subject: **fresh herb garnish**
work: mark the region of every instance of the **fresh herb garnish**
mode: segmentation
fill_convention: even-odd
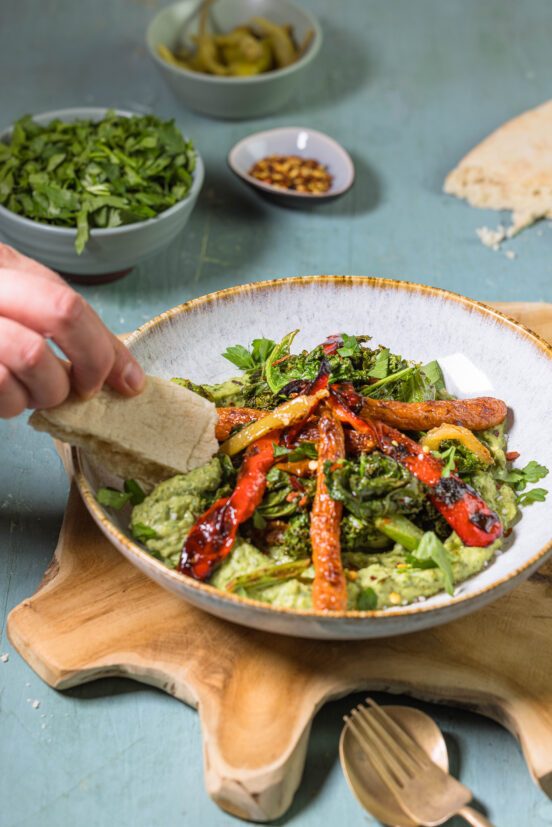
[[[157,537],[155,530],[148,526],[141,523],[135,523],[131,525],[131,530],[134,538],[141,542],[144,542],[149,539],[153,539]]]
[[[378,600],[377,595],[373,588],[367,587],[358,594],[356,607],[358,611],[369,611],[377,609]]]
[[[316,460],[319,457],[315,443],[311,442],[303,442],[293,449],[289,449],[283,446],[274,445],[274,458],[285,457],[287,461],[292,462],[304,459],[312,459]]]
[[[255,363],[249,350],[242,345],[238,344],[233,346],[229,346],[222,356],[242,370],[246,371],[255,367]]]
[[[109,487],[98,488],[97,496],[97,500],[99,504],[119,510],[123,508],[126,503],[130,501],[130,495],[128,494]]]
[[[276,393],[287,384],[289,380],[287,376],[281,372],[277,365],[285,357],[289,356],[291,343],[299,331],[295,330],[284,336],[280,343],[276,345],[266,360],[263,371],[265,379],[272,393]]]
[[[28,114],[15,123],[10,143],[0,145],[0,204],[15,213],[42,223],[77,229],[75,247],[79,255],[84,250],[92,228],[110,228],[151,219],[186,197],[192,184],[196,158],[192,142],[185,139],[172,121],[164,121],[153,115],[122,117],[109,109],[101,121],[81,120],[65,123],[56,118],[44,126],[35,123]]]
[[[445,382],[443,373],[439,363],[435,360],[434,360],[421,367],[421,370],[425,375],[428,381],[438,390],[445,390]]]
[[[454,591],[453,577],[453,573],[449,554],[441,541],[433,531],[427,531],[423,535],[417,547],[412,551],[407,553],[407,562],[415,568],[430,568],[437,567],[442,571],[444,587],[448,594],[452,595]]]
[[[226,348],[228,349],[221,355],[243,371],[253,370],[263,365],[270,354],[276,346],[275,342],[266,338],[261,338],[252,340],[251,351],[239,344]]]
[[[363,394],[366,396],[371,396],[375,390],[393,381],[403,378],[415,370],[415,366],[409,366],[385,377],[373,384],[363,388]]]
[[[355,336],[350,336],[344,333],[341,338],[342,338],[343,344],[337,351],[340,356],[344,358],[352,356],[360,350],[358,342]]]
[[[542,488],[536,488],[526,491],[525,490],[528,484],[532,484],[537,482],[549,473],[548,469],[544,466],[532,460],[522,469],[510,469],[512,470],[499,469],[494,473],[495,478],[510,485],[515,492],[525,492],[522,494],[517,494],[516,503],[523,506],[528,505],[534,502],[544,502],[548,491]]]
[[[445,463],[442,472],[442,476],[446,478],[449,477],[451,472],[455,470],[456,466],[456,453],[457,449],[454,444],[442,451],[432,451],[433,456]]]
[[[518,505],[526,506],[535,502],[541,502],[545,501],[548,490],[541,488],[534,488],[517,496],[516,501]]]
[[[374,364],[372,368],[367,375],[376,379],[382,379],[388,376],[389,368],[389,360],[390,352],[388,348],[384,348],[379,351],[376,357]]]
[[[120,491],[111,487],[99,488],[97,494],[97,500],[99,504],[119,510],[122,509],[127,502],[134,506],[140,504],[145,498],[146,494],[137,482],[131,478],[124,481],[124,490]]]

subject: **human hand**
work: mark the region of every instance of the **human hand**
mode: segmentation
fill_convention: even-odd
[[[73,388],[83,399],[93,396],[105,383],[126,395],[137,395],[145,386],[145,376],[141,368],[121,341],[109,331],[95,312],[80,294],[73,290],[53,271],[0,242],[0,417],[7,418],[18,415],[26,408],[47,408],[61,403]],[[53,340],[68,358],[68,363],[57,357],[48,344],[47,339]]]

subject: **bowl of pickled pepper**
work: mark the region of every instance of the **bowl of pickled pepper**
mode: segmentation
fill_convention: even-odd
[[[302,76],[319,51],[322,39],[320,26],[311,14],[288,0],[182,0],[164,8],[151,22],[147,31],[146,42],[154,62],[177,97],[189,108],[214,118],[239,119],[259,117],[273,112],[280,108],[291,98]]]

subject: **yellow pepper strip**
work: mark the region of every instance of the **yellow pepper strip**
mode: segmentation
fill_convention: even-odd
[[[288,462],[278,462],[275,467],[279,469],[300,477],[307,476],[312,476],[316,473],[317,467],[317,461],[312,459],[305,459],[301,460]]]
[[[230,456],[237,454],[253,442],[274,430],[287,427],[308,416],[315,408],[321,399],[326,398],[329,394],[327,390],[323,389],[311,395],[300,395],[284,403],[269,413],[264,417],[245,426],[242,430],[230,437],[221,445],[220,450]]]
[[[438,450],[441,442],[445,440],[455,440],[460,442],[483,462],[488,465],[492,464],[494,460],[490,452],[474,435],[470,430],[462,426],[450,424],[444,424],[429,430],[421,441],[421,445],[431,450]]]
[[[281,68],[290,65],[296,58],[296,49],[292,39],[285,28],[263,17],[253,17],[250,22],[254,27],[258,29],[269,38],[277,66]]]

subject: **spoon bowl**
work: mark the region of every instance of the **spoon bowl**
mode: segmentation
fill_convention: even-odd
[[[400,807],[392,793],[382,780],[363,752],[349,727],[345,726],[342,732],[339,745],[339,752],[342,768],[349,787],[361,805],[377,819],[390,827],[416,827],[417,823],[408,816]],[[400,727],[406,731],[441,769],[448,773],[448,757],[446,743],[440,730],[431,718],[417,709],[398,705],[385,707],[385,711]]]

